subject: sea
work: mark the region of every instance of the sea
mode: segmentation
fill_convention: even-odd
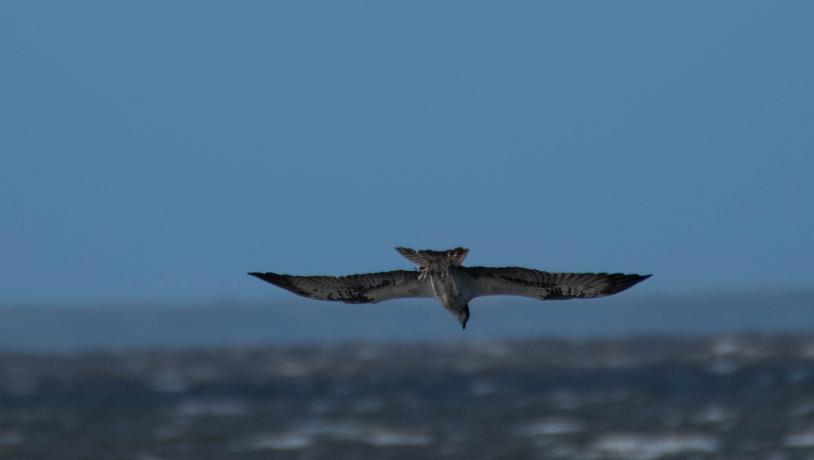
[[[615,459],[626,460],[713,459],[814,460],[814,305],[811,296],[799,295],[772,303],[720,298],[629,303],[524,303],[475,309],[466,332],[440,308],[402,304],[363,307],[303,304],[242,307],[226,303],[208,307],[105,307],[57,309],[40,306],[3,307],[0,325],[0,459],[145,459]]]

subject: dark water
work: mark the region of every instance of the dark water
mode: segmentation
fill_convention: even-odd
[[[337,459],[376,458],[394,459],[431,458],[672,459],[802,459],[814,457],[814,336],[732,336],[700,339],[638,339],[634,340],[489,342],[461,345],[353,345],[314,347],[269,347],[46,354],[0,354],[0,459],[103,458],[142,459],[316,458]]]

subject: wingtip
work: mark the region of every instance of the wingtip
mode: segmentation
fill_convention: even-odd
[[[280,279],[284,277],[284,276],[271,272],[249,272],[246,274],[268,282],[272,282]]]
[[[628,275],[628,279],[626,283],[621,286],[621,290],[625,290],[630,288],[646,280],[652,276],[652,274],[648,274],[642,275],[636,274],[634,275]]]
[[[641,275],[639,274],[626,274],[618,273],[616,274],[609,275],[611,280],[607,290],[601,295],[612,295],[628,289],[642,282],[652,276],[652,274]]]

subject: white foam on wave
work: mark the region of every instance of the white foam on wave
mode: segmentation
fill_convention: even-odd
[[[313,443],[312,437],[302,433],[277,433],[273,434],[259,436],[245,446],[245,449],[252,450],[299,450],[309,448]]]
[[[277,374],[282,376],[295,378],[309,376],[314,370],[312,367],[305,363],[292,360],[280,363],[273,367],[272,371]]]
[[[431,437],[425,434],[390,430],[384,429],[377,429],[369,433],[360,440],[371,445],[380,447],[393,446],[421,446],[430,444],[432,441]]]
[[[810,359],[814,360],[814,342],[810,342],[805,344],[801,346],[800,353],[800,354],[803,358]]]
[[[540,436],[551,436],[573,434],[584,431],[585,427],[583,423],[576,419],[560,417],[552,417],[535,421],[519,426],[515,431],[516,434],[523,436],[529,436],[533,437]]]
[[[305,425],[297,429],[288,431],[260,434],[245,444],[241,449],[254,450],[292,450],[307,449],[321,440],[330,440],[353,441],[379,447],[404,446],[422,446],[431,444],[434,440],[429,434],[419,431],[377,426],[362,425],[357,423],[316,421]]]
[[[737,357],[753,359],[764,358],[767,354],[767,350],[757,343],[748,341],[745,338],[727,336],[718,339],[713,342],[711,348],[712,353],[720,357]]]
[[[696,434],[653,435],[637,433],[618,433],[604,436],[595,441],[592,445],[592,450],[614,458],[629,460],[648,460],[657,459],[663,456],[695,452],[696,453],[716,453],[719,449],[719,442],[714,438],[706,435]]]
[[[783,446],[791,448],[809,448],[814,447],[814,429],[810,429],[808,430],[789,434],[784,437],[783,442]]]
[[[807,416],[814,413],[814,400],[804,400],[796,403],[790,412],[790,416],[799,417]]]
[[[712,405],[705,408],[699,412],[693,418],[693,422],[701,424],[719,424],[727,422],[733,419],[735,416],[731,411],[724,407],[716,405]]]
[[[733,337],[723,337],[714,341],[712,345],[712,351],[714,354],[724,356],[738,354],[744,349],[743,343],[739,340]]]

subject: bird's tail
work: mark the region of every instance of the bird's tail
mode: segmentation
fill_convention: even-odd
[[[396,247],[397,252],[421,268],[427,268],[433,265],[440,265],[459,266],[468,254],[468,249],[461,247],[442,251],[424,250],[416,251],[410,248]]]

